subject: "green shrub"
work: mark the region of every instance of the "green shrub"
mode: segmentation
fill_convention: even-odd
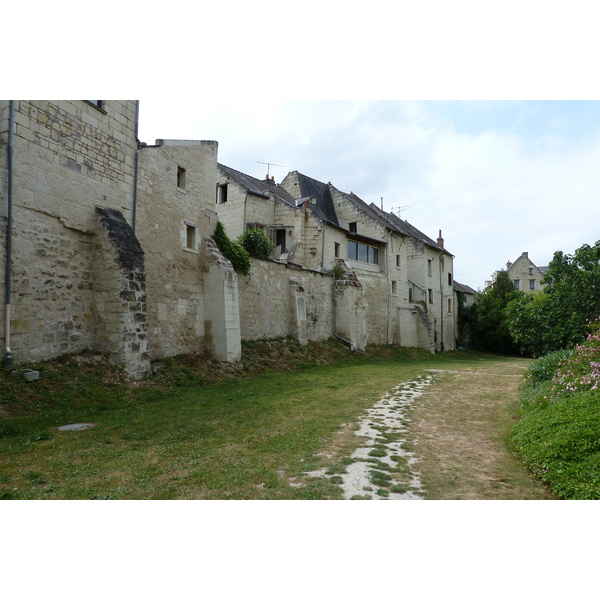
[[[261,229],[257,227],[247,229],[238,239],[238,241],[251,256],[262,259],[270,258],[275,246],[267,237]]]
[[[547,381],[551,381],[556,374],[560,364],[565,361],[573,355],[573,350],[559,350],[545,355],[536,360],[529,368],[525,376],[526,381],[532,384],[536,384]]]
[[[231,262],[234,269],[244,275],[248,275],[250,271],[250,256],[247,250],[238,242],[230,240],[227,235],[223,224],[219,221],[213,234],[213,238],[219,249],[227,259]]]
[[[532,411],[521,419],[514,428],[512,438],[514,446],[528,468],[550,487],[557,497],[568,499],[600,499],[600,423],[598,416],[600,409],[600,390],[582,392],[548,403],[544,409]]]

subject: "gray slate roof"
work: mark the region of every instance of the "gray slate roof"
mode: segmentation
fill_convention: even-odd
[[[229,177],[247,190],[248,192],[261,197],[267,198],[274,196],[286,203],[295,206],[296,201],[289,193],[272,181],[266,180],[260,180],[219,163],[218,167]]]
[[[301,197],[305,198],[313,196],[316,200],[316,206],[319,212],[319,216],[324,216],[327,221],[339,227],[339,224],[330,190],[328,185],[319,181],[304,175],[298,172],[297,174]]]
[[[476,294],[479,293],[469,286],[465,284],[462,284],[456,281],[453,281],[453,287],[454,291],[461,292],[468,294],[478,295]]]

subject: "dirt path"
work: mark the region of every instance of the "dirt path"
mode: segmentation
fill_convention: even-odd
[[[435,383],[414,401],[408,431],[411,441],[410,447],[417,459],[417,465],[425,499],[552,499],[551,494],[524,469],[517,457],[510,452],[507,445],[508,435],[514,423],[522,377],[529,363],[523,358],[498,362],[482,361],[481,366],[453,371],[438,371]]]

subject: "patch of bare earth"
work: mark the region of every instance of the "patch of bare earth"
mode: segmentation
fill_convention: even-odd
[[[528,361],[521,359],[498,362],[482,362],[481,367],[452,371],[440,371],[436,382],[414,402],[410,425],[411,438],[426,499],[493,499],[552,499],[551,494],[529,474],[509,448],[508,435],[515,421],[518,408],[519,390]]]

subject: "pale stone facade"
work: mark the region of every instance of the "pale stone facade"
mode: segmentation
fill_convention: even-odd
[[[508,261],[505,269],[514,285],[515,289],[528,293],[533,293],[541,291],[546,286],[540,283],[548,268],[547,266],[538,267],[533,263],[529,257],[528,252],[524,252],[513,262]],[[485,288],[490,287],[496,279],[498,271],[493,274],[491,281],[486,281]]]
[[[43,360],[62,353],[75,352],[98,346],[98,340],[109,335],[103,328],[106,322],[97,311],[96,292],[103,302],[105,291],[95,286],[95,232],[101,232],[96,206],[118,211],[130,220],[134,201],[134,170],[137,145],[135,135],[137,106],[135,101],[112,101],[100,106],[84,101],[14,101],[0,101],[0,194],[0,245],[5,249],[7,245],[9,175],[12,194],[12,260],[11,303],[3,303],[4,318],[9,310],[10,332],[3,318],[0,333],[6,344],[10,333],[10,347],[16,360]],[[6,269],[2,268],[2,293],[6,293]],[[144,352],[140,352],[140,362],[145,363]],[[111,312],[115,306],[104,304]]]
[[[155,146],[144,146],[137,141],[137,103],[133,101],[57,101],[0,101],[0,244],[3,262],[1,288],[3,298],[0,334],[5,346],[5,362],[31,362],[88,349],[104,351],[113,364],[121,366],[130,377],[139,379],[150,372],[150,358],[209,349],[222,360],[238,360],[241,354],[238,299],[236,273],[209,240],[217,221],[214,205],[217,157],[217,142],[161,141]],[[7,284],[6,255],[10,247],[10,288]]]
[[[331,277],[335,268],[341,268],[344,274],[336,281],[332,309],[333,334],[343,339],[358,350],[370,343],[423,347],[432,351],[453,349],[455,345],[455,303],[452,273],[453,256],[444,249],[442,238],[435,242],[404,221],[364,202],[355,195],[341,192],[332,185],[316,181],[295,171],[288,174],[278,186],[269,180],[261,181],[220,164],[218,187],[227,186],[227,199],[217,196],[217,211],[220,219],[237,238],[246,227],[259,226],[268,234],[277,228],[286,230],[281,237],[284,253],[277,249],[273,258],[283,266],[292,264],[304,270]],[[253,291],[264,298],[256,311],[267,310],[277,315],[282,294],[269,295],[265,281]],[[254,307],[246,317],[242,316],[242,337],[258,337],[263,326],[253,324],[252,334],[244,328],[244,321],[256,312]],[[269,280],[272,284],[278,278],[275,266]]]
[[[156,145],[143,147],[140,155],[136,233],[146,254],[147,290],[149,299],[148,320],[152,340],[151,355],[155,357],[209,350],[222,360],[238,360],[241,353],[237,299],[237,279],[233,270],[209,240],[216,226],[217,218],[214,208],[215,183],[217,178],[217,143],[210,141],[158,140]]]

